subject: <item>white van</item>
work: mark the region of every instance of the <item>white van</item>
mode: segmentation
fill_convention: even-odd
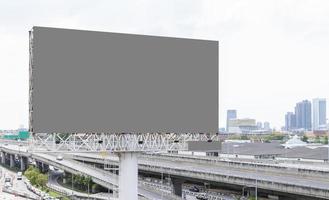
[[[12,186],[12,182],[11,178],[7,176],[6,178],[5,176],[4,184],[6,188],[8,188]]]
[[[22,172],[17,172],[17,180],[22,180]]]

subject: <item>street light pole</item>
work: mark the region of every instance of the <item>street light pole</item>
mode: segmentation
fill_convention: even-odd
[[[71,182],[72,194],[71,199],[73,200],[73,191],[74,187],[73,189],[74,185],[73,182],[74,178],[73,177],[73,172],[71,175]]]
[[[258,184],[257,171],[258,173],[257,163],[255,163],[256,165],[255,164],[256,168],[256,181],[255,194],[255,200],[259,199],[258,198],[258,190],[257,186],[258,188]]]

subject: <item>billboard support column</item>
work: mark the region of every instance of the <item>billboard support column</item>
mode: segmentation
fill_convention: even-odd
[[[119,200],[138,200],[138,153],[136,152],[120,152],[119,155]]]

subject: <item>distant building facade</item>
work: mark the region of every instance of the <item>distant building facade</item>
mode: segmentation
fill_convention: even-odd
[[[227,122],[229,122],[228,127],[228,132],[233,133],[245,133],[247,134],[252,132],[255,130],[257,130],[256,120],[254,119],[245,118],[243,119],[231,119]]]
[[[313,130],[319,130],[326,129],[326,99],[324,98],[316,98],[314,99],[313,100]]]
[[[237,117],[237,111],[235,110],[227,110],[227,114],[226,127],[226,131],[229,132],[229,124],[230,120],[238,118]]]
[[[292,112],[287,112],[285,116],[285,130],[290,131],[296,128],[296,115]]]
[[[264,130],[270,130],[271,128],[270,127],[270,123],[268,122],[264,122]]]
[[[263,123],[261,122],[257,122],[257,125],[256,123],[258,130],[262,130],[263,128]]]
[[[302,102],[298,102],[295,107],[296,123],[296,127],[297,129],[312,130],[312,114],[311,110],[312,110],[311,102],[307,100],[303,100]]]

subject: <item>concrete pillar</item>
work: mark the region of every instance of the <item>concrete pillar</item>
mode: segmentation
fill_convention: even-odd
[[[40,161],[36,161],[36,166],[39,170],[41,173],[43,169],[42,170],[42,165],[43,165]]]
[[[171,178],[173,184],[174,194],[180,197],[182,197],[182,185],[184,182],[184,180],[176,178]]]
[[[10,168],[14,168],[15,166],[15,155],[14,154],[10,154]]]
[[[119,200],[138,200],[138,161],[137,156],[138,158],[138,153],[132,152],[121,152],[123,153],[119,153]],[[128,188],[129,192],[126,192]]]
[[[27,167],[28,163],[28,161],[27,157],[21,156],[20,159],[20,169],[21,171],[25,171]]]
[[[1,164],[5,164],[5,152],[2,151],[1,154]]]
[[[64,170],[63,175],[63,183],[66,184],[67,183],[66,178],[67,174]]]
[[[48,172],[49,170],[49,165],[48,164],[44,164],[43,162],[43,172]]]

